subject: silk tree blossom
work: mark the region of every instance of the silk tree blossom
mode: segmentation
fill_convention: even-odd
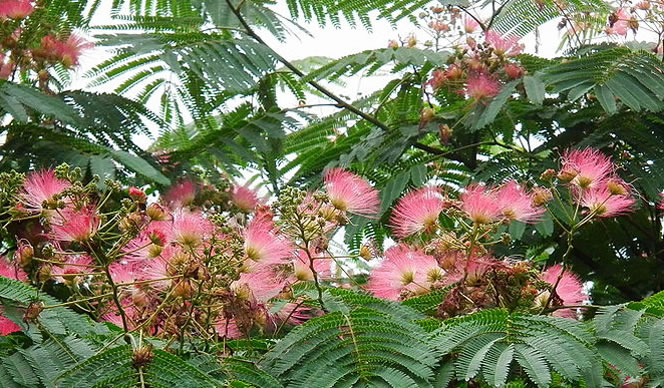
[[[283,236],[277,234],[273,228],[272,221],[267,221],[261,218],[258,218],[253,220],[245,230],[244,237],[244,248],[246,256],[255,263],[260,265],[275,264],[285,264],[284,259],[291,257],[293,250],[291,243]]]
[[[161,221],[153,221],[136,237],[129,241],[123,249],[126,254],[123,259],[130,263],[139,263],[146,260],[160,256],[165,247],[173,241],[173,230],[171,222]]]
[[[94,264],[93,258],[88,255],[67,255],[67,259],[61,266],[53,265],[50,271],[52,276],[56,283],[66,283],[74,280],[74,277],[67,275],[71,275],[81,273],[87,273],[92,272],[91,268]]]
[[[44,210],[43,206],[44,202],[48,202],[53,201],[56,196],[60,194],[65,190],[71,187],[70,183],[55,176],[54,170],[45,170],[37,172],[32,172],[26,178],[21,190],[19,192],[18,197],[20,202],[26,210],[36,213],[40,213]]]
[[[250,212],[255,209],[259,202],[256,193],[252,190],[244,186],[234,186],[231,192],[231,201],[236,207],[242,211],[246,212]]]
[[[51,225],[51,230],[50,235],[55,240],[63,242],[77,242],[79,243],[90,240],[97,232],[100,225],[100,219],[97,213],[97,209],[93,206],[89,205],[80,209],[69,207],[58,211],[54,216]]]
[[[196,196],[197,190],[196,185],[192,181],[188,180],[183,180],[174,185],[162,196],[162,200],[167,204],[173,208],[188,206],[193,202]]]
[[[28,278],[25,272],[20,268],[18,266],[12,265],[2,256],[0,256],[0,277],[2,277],[20,281],[26,281]],[[3,311],[2,306],[0,306],[0,336],[4,336],[21,330],[20,326],[19,326],[9,319],[2,315]]]
[[[484,186],[476,185],[470,185],[461,196],[461,208],[466,214],[470,220],[477,224],[487,224],[498,220],[503,212],[503,208],[499,202],[494,192],[487,190]]]
[[[332,275],[330,266],[331,262],[331,257],[327,257],[322,253],[311,253],[313,260],[310,260],[305,250],[299,250],[295,256],[293,263],[295,278],[299,281],[313,281],[314,279],[313,273],[311,269],[311,261],[313,262],[313,267],[317,274],[318,280],[331,278]]]
[[[429,292],[432,285],[442,279],[445,273],[439,266],[435,258],[404,244],[400,244],[387,250],[385,254],[385,259],[371,273],[367,289],[377,297],[394,300],[398,300]]]
[[[604,186],[586,190],[581,195],[580,204],[588,209],[590,213],[596,216],[606,218],[625,214],[633,211],[633,205],[635,204],[635,200],[629,195],[617,195],[612,193],[608,187]]]
[[[503,36],[499,33],[493,30],[489,30],[486,34],[485,39],[486,43],[492,47],[497,55],[502,56],[508,56],[512,57],[517,55],[521,53],[525,45],[519,43],[519,38],[515,36]]]
[[[87,41],[82,37],[75,34],[70,34],[66,41],[58,41],[56,53],[63,65],[63,66],[67,68],[78,65],[80,57],[83,51],[88,50],[94,47],[92,43]]]
[[[558,282],[555,290],[557,295],[560,299],[559,303],[562,303],[563,306],[575,306],[580,305],[588,300],[588,296],[583,293],[583,286],[581,281],[577,275],[568,271],[564,272],[559,282],[558,279],[562,271],[562,266],[557,264],[544,271],[540,276],[541,280],[549,283],[552,287]],[[562,309],[554,311],[554,316],[569,318],[576,318],[576,314],[575,309]],[[544,292],[539,297],[539,303],[544,307],[550,296],[550,292]]]
[[[476,101],[486,100],[495,96],[501,91],[501,83],[490,75],[483,72],[473,72],[468,76],[465,94]]]
[[[475,32],[480,26],[480,25],[477,20],[471,17],[466,16],[464,19],[464,30],[465,32],[470,34]]]
[[[0,0],[0,19],[22,19],[32,14],[34,10],[34,6],[31,1],[27,0]]]
[[[393,211],[390,220],[391,227],[395,236],[403,238],[422,232],[431,232],[436,224],[438,217],[445,207],[445,202],[438,189],[430,187],[424,187],[417,190],[410,192],[400,199]]]
[[[231,289],[242,296],[246,299],[252,299],[265,303],[280,294],[289,283],[288,278],[279,273],[275,272],[275,266],[270,265],[266,266],[260,266],[256,267],[249,272],[242,273],[239,279],[231,284]],[[250,295],[244,295],[248,293]]]
[[[594,188],[601,184],[602,181],[613,176],[615,171],[615,167],[610,158],[602,153],[598,150],[590,148],[586,148],[582,150],[569,150],[564,153],[561,162],[561,169],[557,175],[561,180],[566,181],[582,189]]]
[[[374,217],[379,209],[380,201],[378,191],[371,186],[366,180],[357,175],[340,168],[335,168],[326,171],[324,177],[326,191],[332,204],[339,210],[367,217]]]
[[[510,181],[499,188],[496,193],[497,200],[501,209],[503,215],[507,220],[529,223],[538,221],[546,209],[535,206],[532,196],[528,193],[515,181]]]
[[[630,22],[632,18],[628,8],[620,8],[614,15],[614,21],[607,31],[608,34],[614,34],[626,36],[630,27]]]
[[[172,232],[173,240],[184,246],[193,248],[199,246],[202,242],[211,238],[214,232],[214,228],[213,224],[199,213],[191,212],[181,209],[173,213]]]

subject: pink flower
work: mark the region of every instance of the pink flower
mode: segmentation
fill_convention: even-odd
[[[17,266],[12,266],[4,257],[0,256],[0,277],[8,278],[14,280],[25,281],[27,280],[27,276],[25,272]],[[4,336],[16,332],[21,331],[20,327],[12,321],[2,315],[2,307],[0,304],[0,336]]]
[[[404,299],[416,295],[429,292],[431,285],[443,277],[444,272],[438,265],[436,259],[404,244],[399,245],[391,248],[385,252],[385,259],[371,273],[367,289],[378,297],[394,300]]]
[[[136,266],[130,264],[124,261],[116,261],[109,266],[109,270],[114,283],[129,283],[134,282],[139,279],[139,275],[136,270]]]
[[[304,250],[299,250],[293,262],[295,278],[299,281],[313,281],[314,277],[310,267],[311,260]],[[331,270],[330,266],[331,262],[331,258],[320,258],[325,256],[321,253],[312,253],[314,268],[317,274],[319,280],[324,279],[329,279],[331,276]]]
[[[467,81],[467,85],[465,93],[471,98],[478,101],[483,99],[495,97],[500,92],[501,86],[500,82],[492,77],[482,72],[474,72],[469,75]]]
[[[430,187],[424,187],[417,190],[410,192],[400,199],[393,211],[390,220],[391,228],[393,229],[394,235],[400,238],[404,238],[420,232],[427,232],[432,230],[436,223],[439,215],[445,207],[445,203],[438,189]]]
[[[173,241],[173,232],[172,223],[165,221],[153,221],[136,237],[128,242],[123,250],[127,254],[122,258],[131,264],[138,263],[149,259],[160,256],[165,247]]]
[[[63,65],[67,68],[78,65],[80,56],[84,50],[92,49],[94,45],[83,38],[74,34],[70,34],[67,40],[63,42],[59,42],[57,46],[57,54]]]
[[[570,182],[582,189],[593,188],[598,186],[600,182],[610,177],[614,174],[615,168],[609,157],[603,154],[598,150],[590,148],[586,148],[582,150],[569,150],[564,153],[561,162],[562,166],[558,176],[561,180]]]
[[[660,196],[660,200],[657,205],[657,209],[662,210],[664,210],[664,193],[660,193],[659,196]]]
[[[486,224],[496,221],[502,213],[503,209],[494,192],[485,190],[485,187],[477,185],[470,185],[460,197],[462,203],[461,208],[474,223],[481,224]]]
[[[273,229],[272,221],[266,221],[263,219],[254,219],[247,227],[244,234],[245,241],[244,243],[245,253],[249,259],[256,263],[264,265],[271,264],[283,264],[285,259],[290,258],[294,250],[291,244],[285,237],[278,235]]]
[[[22,19],[30,15],[34,11],[34,7],[30,1],[26,0],[2,0],[0,3],[0,18],[3,19],[9,18],[10,19]]]
[[[96,234],[100,224],[100,219],[97,213],[97,209],[92,206],[88,206],[77,210],[70,207],[58,211],[51,223],[51,238],[64,242],[79,242],[87,241]]]
[[[500,56],[506,55],[509,56],[515,56],[521,53],[524,47],[523,45],[518,43],[519,37],[511,36],[504,37],[496,31],[491,30],[487,31],[485,39],[486,43],[493,47],[495,53]]]
[[[371,187],[368,182],[359,176],[339,168],[326,170],[324,177],[325,185],[330,201],[337,209],[351,213],[367,217],[375,217],[379,209],[380,201],[378,191]]]
[[[469,17],[465,17],[464,20],[464,31],[467,33],[474,33],[480,25],[474,18]]]
[[[197,192],[195,184],[191,181],[187,180],[183,180],[170,188],[162,197],[163,201],[167,204],[174,208],[178,207],[187,206],[191,204],[194,200]]]
[[[505,63],[504,68],[505,72],[510,79],[517,79],[522,77],[524,73],[524,69],[518,65],[511,63]]]
[[[620,8],[615,14],[616,20],[610,28],[610,34],[627,35],[630,24],[631,16],[627,8]]]
[[[556,288],[556,293],[561,300],[563,306],[569,306],[580,305],[589,298],[583,294],[583,287],[581,282],[577,275],[566,270]],[[549,268],[541,274],[541,279],[551,285],[555,285],[562,270],[562,266],[558,264]],[[576,318],[575,310],[571,309],[563,309],[555,311],[554,315],[567,318]],[[551,293],[544,293],[542,297],[545,303]]]
[[[94,264],[93,259],[87,255],[67,255],[67,259],[61,266],[53,265],[51,268],[51,275],[53,275],[53,279],[58,283],[63,283],[74,280],[72,276],[61,276],[64,275],[70,275],[80,273],[87,273],[92,272],[91,268]]]
[[[612,194],[608,187],[604,186],[583,191],[580,200],[580,204],[588,209],[590,212],[599,217],[612,217],[632,212],[635,201],[630,195],[620,195]]]
[[[70,182],[56,178],[54,170],[44,170],[39,172],[33,172],[28,175],[19,194],[19,200],[26,209],[32,212],[39,213],[43,211],[43,202],[52,201],[56,195],[60,194],[66,189],[71,187]]]
[[[244,186],[234,186],[231,192],[231,200],[236,207],[245,212],[249,212],[254,210],[258,204],[258,199],[256,193],[250,189]]]
[[[195,213],[180,209],[173,214],[172,231],[173,240],[184,246],[191,247],[195,247],[211,237],[214,231],[214,227],[212,223],[206,219],[199,213]]]
[[[503,216],[509,220],[513,220],[527,223],[537,221],[544,212],[544,208],[536,207],[533,203],[533,197],[522,188],[515,182],[515,181],[511,181],[497,189],[496,195],[499,205],[501,208]]]
[[[273,271],[271,266],[261,266],[250,272],[242,273],[239,279],[232,284],[231,288],[238,293],[249,291],[255,300],[262,302],[266,302],[280,294],[287,285],[287,278]]]

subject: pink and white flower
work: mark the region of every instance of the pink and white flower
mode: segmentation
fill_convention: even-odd
[[[395,236],[402,238],[410,236],[417,233],[431,231],[436,224],[439,215],[445,207],[445,202],[438,189],[430,187],[424,187],[417,190],[410,192],[400,199],[393,211],[390,220],[390,224]]]
[[[633,205],[635,204],[635,200],[630,195],[619,195],[613,194],[606,186],[585,190],[581,195],[580,204],[588,209],[593,215],[604,218],[611,217],[625,214],[633,211]]]
[[[615,171],[615,167],[610,158],[602,153],[598,150],[590,148],[586,148],[582,150],[569,150],[564,153],[561,162],[562,165],[558,175],[561,180],[566,181],[582,189],[594,188],[607,178],[612,177]]]
[[[479,101],[494,97],[499,94],[501,87],[501,83],[491,76],[483,72],[473,72],[468,76],[465,94],[474,100]]]
[[[174,185],[162,196],[162,200],[167,204],[173,208],[181,207],[190,205],[194,200],[196,196],[197,190],[196,185],[192,181],[188,180],[183,180]]]
[[[54,170],[44,170],[37,172],[33,172],[28,175],[18,195],[20,203],[29,211],[36,213],[40,213],[44,210],[43,206],[44,202],[52,201],[59,194],[71,187],[70,183],[55,176]]]
[[[466,188],[466,191],[460,196],[461,202],[461,209],[465,212],[469,219],[478,224],[487,224],[498,220],[503,211],[503,207],[502,207],[493,191],[488,191],[484,186],[472,185]]]
[[[254,210],[259,202],[257,195],[254,191],[244,186],[234,186],[231,192],[231,200],[234,205],[242,211],[246,212],[250,212]]]
[[[191,247],[196,247],[204,241],[209,239],[214,232],[214,228],[213,224],[199,213],[190,212],[181,208],[173,214],[172,228],[171,232],[174,241],[184,246]]]
[[[429,292],[432,285],[443,278],[445,272],[439,267],[435,258],[425,254],[406,245],[402,244],[391,248],[385,252],[385,259],[371,273],[367,289],[377,297],[394,300],[398,300]]]
[[[583,286],[581,281],[577,275],[566,270],[558,282],[558,278],[562,271],[562,266],[558,263],[544,271],[540,276],[541,279],[553,286],[558,283],[555,290],[557,295],[561,300],[562,305],[567,306],[573,306],[580,305],[588,300],[588,296],[583,293]],[[576,313],[574,309],[561,309],[554,312],[554,315],[567,318],[576,318]],[[545,292],[540,297],[544,304],[550,296],[550,292]]]
[[[22,19],[32,14],[34,10],[34,6],[31,1],[27,0],[2,0],[0,3],[0,19]]]
[[[326,171],[324,176],[325,186],[331,203],[339,210],[367,217],[375,217],[379,209],[380,201],[378,191],[371,186],[366,180],[357,175],[340,168],[334,168]]]
[[[501,209],[503,215],[506,219],[528,223],[538,221],[545,210],[534,205],[532,196],[528,193],[514,181],[510,181],[499,188],[496,193],[497,200]]]
[[[61,266],[55,265],[52,266],[50,271],[53,278],[57,283],[64,283],[73,280],[73,276],[66,276],[75,274],[92,272],[91,268],[94,264],[94,260],[88,255],[67,255],[67,259]]]
[[[485,39],[486,43],[493,47],[495,53],[500,56],[506,55],[507,56],[515,56],[521,53],[525,45],[519,43],[519,38],[515,36],[503,36],[499,33],[492,30],[487,31]]]
[[[60,210],[55,214],[51,223],[51,229],[50,236],[55,240],[63,242],[83,242],[88,240],[96,234],[100,225],[100,219],[97,213],[97,209],[93,206],[89,206],[79,209],[75,209],[70,207]]]
[[[252,221],[246,229],[244,235],[245,240],[244,245],[245,253],[247,257],[257,264],[263,265],[272,264],[284,264],[284,260],[290,258],[293,252],[293,248],[290,242],[283,236],[277,234],[273,228],[273,222],[258,218]]]
[[[295,278],[299,281],[314,281],[313,271],[311,269],[311,263],[313,260],[313,266],[319,280],[324,279],[329,279],[331,276],[331,269],[330,267],[332,259],[321,253],[312,253],[312,260],[310,260],[308,254],[303,250],[299,250],[296,255],[293,262]]]

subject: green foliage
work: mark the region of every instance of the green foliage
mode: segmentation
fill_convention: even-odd
[[[480,378],[493,386],[503,386],[513,370],[512,365],[518,365],[525,373],[529,379],[539,387],[548,387],[552,382],[552,370],[570,382],[584,381],[588,387],[602,387],[602,364],[593,347],[595,339],[592,333],[581,323],[567,319],[544,316],[534,316],[519,314],[511,314],[503,310],[486,310],[466,317],[450,320],[441,328],[433,333],[433,344],[441,354],[455,353],[456,357],[445,362],[441,371],[442,381],[463,380],[474,378]]]
[[[546,69],[544,78],[547,83],[554,85],[554,92],[567,92],[568,98],[573,101],[592,91],[604,110],[611,114],[616,113],[618,109],[616,98],[632,109],[638,111],[643,109],[651,111],[660,111],[664,105],[664,76],[661,62],[654,54],[642,51],[635,51],[625,47],[605,47],[599,46],[594,49],[588,49],[586,54],[575,60],[550,67]]]
[[[357,307],[347,312],[337,311],[312,320],[296,328],[270,350],[259,364],[261,368],[283,381],[287,387],[309,387],[365,386],[375,384],[387,384],[392,386],[407,387],[426,386],[432,375],[436,362],[435,351],[427,344],[424,331],[418,326],[380,311],[366,307]]]

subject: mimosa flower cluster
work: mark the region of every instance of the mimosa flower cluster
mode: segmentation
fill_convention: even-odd
[[[222,178],[217,186],[186,179],[173,184],[160,198],[148,196],[142,188],[122,188],[117,182],[105,181],[106,190],[99,190],[97,180],[83,184],[79,171],[65,166],[27,174],[2,174],[1,221],[16,243],[9,254],[0,258],[0,276],[26,282],[68,297],[64,302],[96,319],[110,322],[129,332],[141,330],[149,335],[186,341],[188,337],[215,340],[279,332],[326,312],[324,293],[330,287],[360,287],[377,297],[398,301],[437,291],[446,295],[436,314],[442,318],[466,314],[484,308],[503,307],[511,310],[538,311],[574,318],[578,306],[586,301],[581,282],[564,261],[541,269],[529,261],[495,256],[494,246],[511,243],[507,229],[510,223],[534,224],[552,216],[571,237],[582,226],[597,219],[624,214],[633,209],[635,203],[630,186],[619,178],[611,160],[594,149],[569,151],[562,156],[560,169],[544,172],[540,185],[530,187],[511,180],[498,185],[471,184],[455,194],[434,186],[416,188],[403,195],[385,215],[380,214],[381,197],[372,184],[355,173],[338,168],[325,171],[322,190],[312,192],[288,187],[269,205],[248,187],[235,185]],[[368,240],[357,254],[340,255],[329,247],[335,235],[358,217],[385,220],[396,242],[384,252]],[[365,285],[355,279],[356,268],[346,263],[348,259],[375,262]],[[0,317],[0,333],[5,334],[18,330],[17,322]],[[569,216],[562,218],[548,209],[553,202]],[[25,319],[31,321],[44,306],[33,306]]]
[[[47,88],[47,82],[49,78],[48,67],[58,64],[67,69],[78,66],[81,55],[84,51],[92,48],[94,45],[72,31],[60,31],[46,26],[52,24],[48,19],[47,11],[45,5],[29,0],[1,0],[0,5],[0,24],[7,33],[0,40],[0,78],[5,79],[13,78],[18,74],[30,72],[37,75],[41,88]],[[39,29],[32,28],[32,25],[39,25]]]

